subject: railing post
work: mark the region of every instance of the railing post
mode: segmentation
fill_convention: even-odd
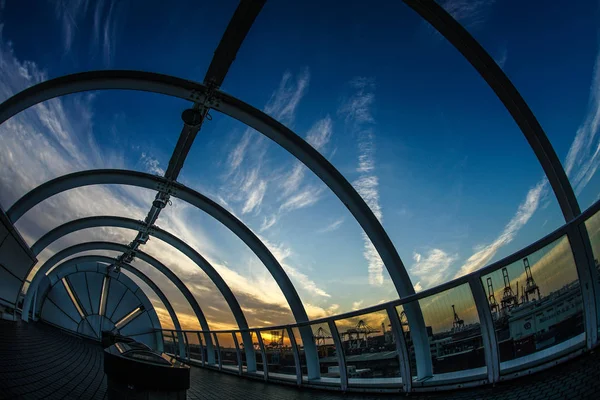
[[[199,332],[196,332],[196,334],[198,338],[200,348],[201,360],[201,364],[204,368],[205,364],[204,346],[203,343],[201,336]]]
[[[182,331],[177,331],[178,346],[178,352],[179,352],[178,356],[183,359],[184,358],[186,358],[185,351],[185,343],[183,339],[183,335]]]
[[[263,362],[264,381],[268,381],[268,364],[266,352],[265,348],[260,331],[256,330],[255,333],[257,336],[257,338],[262,356]]]
[[[291,345],[294,357],[295,364],[296,370],[296,382],[299,387],[302,383],[302,371],[301,367],[300,356],[298,348],[292,328],[288,326],[286,329]]]
[[[246,330],[241,332],[242,342],[246,356],[247,369],[245,370],[248,372],[256,372],[256,357],[252,341],[252,337],[250,332]]]
[[[172,340],[173,348],[172,350],[175,356],[177,357],[178,347],[176,346],[175,339],[174,330],[173,332],[171,329],[170,334]]]
[[[242,375],[243,370],[242,359],[238,341],[235,333],[233,331],[232,334],[231,332],[232,336],[236,349],[236,353],[238,362],[238,369],[239,375]]]
[[[476,276],[470,276],[468,281],[478,314],[486,364],[487,368],[488,380],[491,384],[499,381],[500,373],[500,364],[498,343],[495,331],[495,326],[485,291],[480,277]]]
[[[187,337],[187,333],[186,332],[182,332],[185,342],[186,358],[189,363],[191,357],[190,355],[189,344]]]
[[[328,324],[334,343],[336,350],[338,361],[340,377],[340,382],[342,391],[346,391],[348,387],[348,381],[346,365],[345,356],[342,344],[340,338],[338,330],[334,320],[328,320]]]
[[[320,378],[320,370],[319,357],[316,346],[313,333],[310,325],[300,325],[298,327],[299,331],[303,344],[306,362],[308,380],[315,380]]]
[[[207,332],[203,332],[204,337],[207,350],[207,358],[206,362],[210,365],[214,365],[218,362],[215,359],[215,352],[213,344],[213,340],[211,337],[211,332],[209,331]]]
[[[570,244],[576,267],[582,296],[586,338],[586,345],[587,349],[592,349],[598,344],[598,325],[600,306],[598,303],[600,294],[600,289],[598,279],[598,272],[595,265],[593,252],[585,223],[577,225],[570,225],[567,231],[568,239]]]
[[[433,376],[433,369],[430,345],[424,318],[418,300],[402,305],[407,318],[410,329],[412,342],[414,347],[417,373],[417,379],[420,380]]]
[[[163,353],[164,353],[164,338],[162,330],[156,330],[155,333],[156,338],[157,342],[157,348],[158,352]]]
[[[406,393],[410,393],[412,389],[412,377],[409,354],[408,353],[408,348],[402,327],[396,307],[389,305],[386,308],[392,331],[396,340],[396,348],[398,356],[401,377],[403,385],[403,389]]]
[[[217,335],[215,334],[217,333],[213,333],[213,339],[217,349],[218,367],[219,370],[222,370],[222,360],[220,347]]]

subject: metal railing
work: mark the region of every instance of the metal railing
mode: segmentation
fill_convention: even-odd
[[[404,298],[354,311],[304,322],[244,330],[194,331],[163,330],[164,350],[192,363],[226,372],[301,385],[320,386],[344,390],[428,391],[493,383],[545,368],[575,356],[596,346],[598,340],[597,293],[598,267],[593,248],[578,245],[581,235],[588,235],[585,223],[591,223],[600,230],[600,201],[577,217],[543,238],[505,258],[469,274]],[[404,306],[418,304],[422,311],[428,328],[428,341],[412,339]],[[307,359],[298,331],[311,328],[318,352],[317,359]],[[308,379],[306,371],[309,363],[317,364],[321,378]],[[428,346],[429,359],[415,356],[417,346]],[[253,348],[244,348],[241,335],[251,335]],[[215,354],[207,354],[206,338],[211,338]],[[432,370],[433,374],[420,376],[418,370]],[[185,342],[184,347],[177,344],[182,338]],[[591,244],[600,238],[592,237]]]

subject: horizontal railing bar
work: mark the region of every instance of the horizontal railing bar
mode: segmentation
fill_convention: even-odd
[[[600,199],[574,219],[533,243],[519,250],[514,253],[471,273],[441,284],[435,287],[424,290],[407,297],[340,314],[320,318],[300,323],[287,324],[239,330],[223,330],[209,331],[213,333],[226,333],[249,332],[284,329],[288,327],[292,328],[317,324],[326,323],[331,320],[338,320],[351,318],[374,312],[383,311],[388,307],[395,307],[423,299],[440,293],[467,283],[473,277],[480,279],[483,275],[487,275],[515,262],[537,251],[551,243],[566,235],[569,229],[573,226],[583,223],[589,218],[600,211]],[[202,333],[205,331],[185,330],[182,332],[198,332]],[[171,331],[176,332],[176,330],[166,329],[161,329],[164,331]]]

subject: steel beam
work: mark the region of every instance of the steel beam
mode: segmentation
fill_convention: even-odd
[[[190,246],[176,236],[153,225],[148,231],[150,235],[162,240],[180,251],[191,259],[205,272],[221,293],[229,306],[239,328],[242,332],[242,338],[246,352],[248,372],[256,372],[256,360],[251,337],[248,331],[249,327],[246,318],[240,305],[232,291],[225,281],[212,265],[202,256]],[[42,236],[31,248],[33,253],[37,255],[53,242],[66,235],[79,230],[90,228],[111,226],[135,230],[139,230],[145,226],[144,222],[122,217],[106,216],[98,216],[73,220],[57,227]],[[192,293],[188,299],[200,321],[199,314],[204,318],[201,310]],[[201,323],[202,329],[208,331],[208,326]],[[188,290],[184,283],[181,290]],[[125,252],[126,247],[119,250]],[[138,254],[143,254],[138,250]]]
[[[156,259],[140,250],[136,250],[136,257],[146,262],[155,268],[169,279],[181,292],[190,305],[195,314],[202,329],[208,330],[209,326],[203,312],[196,299],[179,277],[175,274],[166,266]],[[76,245],[65,249],[57,254],[63,253],[67,256],[85,251],[98,250],[107,250],[121,252],[127,251],[128,246],[122,244],[110,242],[88,242]],[[28,290],[24,300],[23,309],[28,309],[32,292]],[[33,287],[36,291],[41,279],[35,280],[40,271],[37,271],[33,279],[29,289]],[[207,345],[212,346],[211,342],[207,341]],[[71,223],[78,221],[76,220],[67,224],[77,225]],[[44,248],[37,247],[40,252]],[[54,230],[50,232],[60,232]]]
[[[528,142],[543,169],[557,199],[565,220],[568,223],[581,214],[580,207],[568,177],[553,147],[534,114],[511,81],[495,61],[473,36],[441,6],[432,0],[405,0],[403,1],[429,23],[455,47],[477,71],[495,93],[504,106],[511,115]],[[598,340],[597,324],[600,313],[600,284],[592,278],[598,274],[592,261],[593,257],[589,236],[584,232],[570,235],[569,239],[575,252],[575,261],[582,290],[587,328],[588,348],[595,346]]]
[[[129,271],[135,275],[148,285],[156,294],[164,305],[174,324],[177,329],[182,330],[176,314],[172,306],[165,295],[155,283],[144,274],[136,268],[128,264],[124,264],[123,268]],[[111,257],[97,255],[89,255],[85,256],[81,256],[70,259],[59,264],[51,271],[49,275],[53,274],[57,274],[62,270],[70,267],[74,265],[92,262],[103,262],[109,264],[113,263],[117,260]],[[54,266],[63,259],[71,254],[58,258],[51,263],[47,261],[40,269],[40,276],[44,275]]]
[[[469,285],[475,304],[478,314],[486,364],[488,377],[488,382],[493,384],[499,381],[500,375],[500,362],[499,349],[496,334],[494,321],[491,312],[489,303],[480,277],[472,276],[469,280]]]
[[[217,203],[195,191],[185,186],[175,182],[168,182],[164,178],[140,172],[120,170],[92,170],[69,174],[49,181],[32,190],[16,202],[6,213],[14,224],[24,214],[37,204],[54,195],[73,188],[98,184],[120,184],[147,188],[155,190],[166,191],[172,196],[177,197],[204,211],[216,219],[228,228],[250,247],[267,268],[282,291],[297,322],[305,322],[309,320],[301,300],[291,281],[278,261],[262,241],[244,224],[232,214]],[[300,330],[307,358],[309,377],[312,379],[320,377],[319,371],[310,360],[318,358],[310,329],[301,326]]]

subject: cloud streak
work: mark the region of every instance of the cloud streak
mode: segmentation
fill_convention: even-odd
[[[321,233],[326,233],[335,231],[339,229],[343,224],[346,218],[342,217],[334,221],[325,227],[318,230],[317,232],[323,234]]]
[[[531,218],[539,206],[541,199],[546,195],[548,182],[545,178],[529,190],[525,199],[519,206],[516,213],[507,224],[499,236],[490,244],[479,246],[478,250],[467,259],[465,263],[456,274],[455,278],[465,275],[481,268],[489,263],[492,258],[500,248],[513,241],[519,231]]]
[[[588,111],[584,120],[577,130],[574,140],[568,152],[565,162],[565,169],[577,194],[581,193],[596,172],[600,163],[600,138],[598,134],[598,130],[600,123],[600,52],[598,52],[594,66],[588,104]]]
[[[424,256],[419,253],[413,253],[414,264],[410,267],[410,273],[419,281],[414,285],[416,291],[427,289],[435,286],[447,280],[449,276],[451,267],[458,258],[458,254],[450,254],[440,249],[435,248],[429,250]]]
[[[358,77],[351,80],[350,85],[354,92],[342,105],[339,109],[339,114],[344,117],[345,121],[358,136],[358,166],[356,170],[359,174],[358,178],[352,184],[374,213],[377,219],[381,222],[383,215],[379,200],[379,193],[378,189],[379,183],[378,178],[375,174],[375,136],[372,126],[374,119],[372,115],[372,109],[375,98],[375,82],[370,78]],[[362,232],[364,246],[363,255],[367,261],[368,267],[369,284],[379,286],[383,285],[383,271],[384,265],[377,251],[366,234]]]

